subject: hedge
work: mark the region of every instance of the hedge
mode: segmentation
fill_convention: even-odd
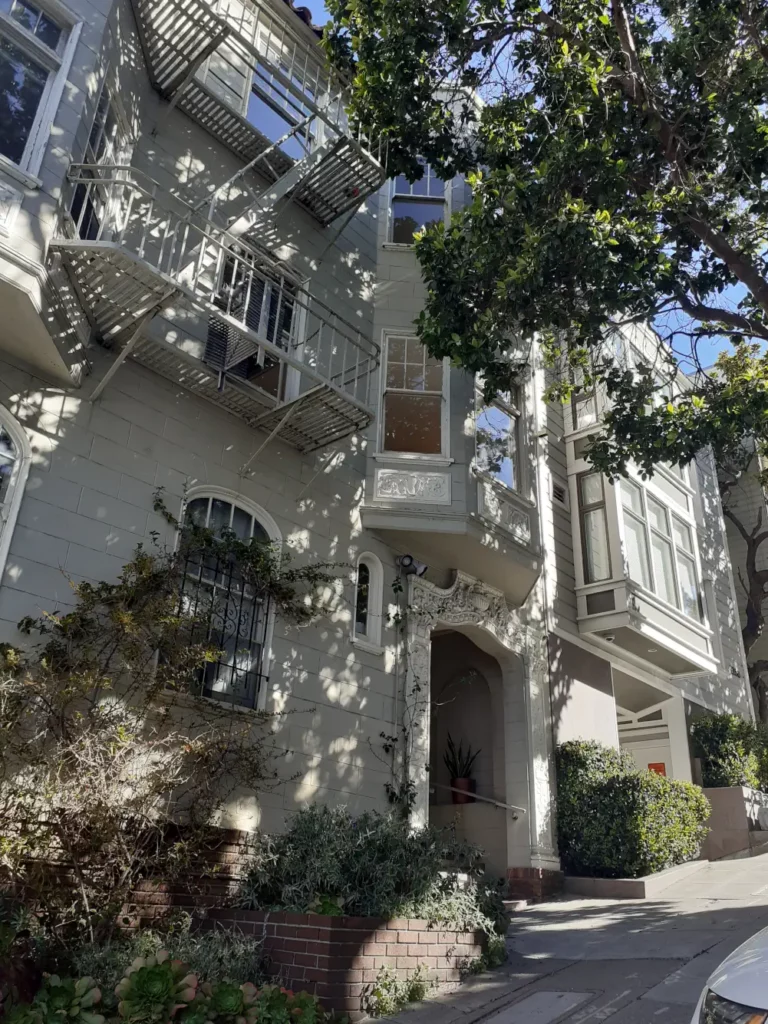
[[[765,728],[732,714],[707,714],[695,720],[690,728],[696,754],[701,757],[703,785],[707,787],[745,786],[755,789],[765,789],[768,782],[768,739]]]
[[[684,781],[670,779],[646,770],[639,770],[629,754],[593,742],[573,741],[559,745],[557,753],[558,798],[556,803],[559,850],[564,870],[569,874],[592,877],[640,877],[696,858],[707,832],[705,823],[711,809],[700,788]]]

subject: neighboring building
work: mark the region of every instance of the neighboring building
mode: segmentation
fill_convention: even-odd
[[[487,849],[488,865],[534,891],[555,869],[553,749],[556,739],[584,736],[628,747],[640,761],[680,778],[691,777],[685,721],[699,707],[750,712],[713,469],[705,457],[691,473],[660,472],[650,483],[602,484],[581,459],[590,409],[545,406],[545,378],[534,346],[518,391],[484,409],[471,377],[425,355],[412,326],[424,295],[410,240],[414,229],[465,201],[464,183],[387,181],[379,143],[350,135],[339,85],[327,74],[312,26],[283,0],[12,0],[1,5],[0,159],[0,640],[16,640],[18,619],[71,605],[68,579],[113,579],[140,540],[173,540],[167,521],[153,511],[153,491],[162,486],[171,511],[180,513],[185,500],[204,521],[284,544],[300,558],[350,562],[357,578],[333,597],[329,613],[302,630],[257,614],[230,616],[229,652],[206,678],[206,694],[250,707],[293,711],[278,726],[290,780],[272,794],[231,806],[228,825],[279,830],[287,813],[318,800],[384,810],[391,773],[380,739],[407,724],[418,821],[445,822],[455,814],[442,756],[449,734],[481,751],[475,771],[480,802],[463,807],[462,828]],[[408,575],[402,600],[393,586],[404,553],[429,566],[426,576]],[[503,458],[492,457],[489,437],[507,446]]]
[[[758,579],[753,581],[754,574],[768,570],[768,498],[764,483],[766,467],[764,457],[755,452],[750,460],[748,450],[746,454],[746,467],[735,478],[723,474],[724,492],[723,503],[729,513],[725,518],[728,550],[734,578],[740,621],[743,626],[747,623],[747,598],[751,583],[758,594],[764,589]],[[768,633],[762,632],[747,653],[748,667],[768,661]],[[761,697],[753,696],[755,711],[763,720],[768,706],[768,692],[763,688]],[[763,599],[760,606],[766,605]]]

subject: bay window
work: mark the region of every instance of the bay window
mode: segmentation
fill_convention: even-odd
[[[66,36],[65,27],[45,9],[45,5],[27,0],[0,0],[0,154],[24,170],[28,167],[36,136],[42,125],[44,108],[51,89],[53,79],[61,67],[61,52]]]
[[[630,480],[622,480],[621,485],[625,554],[629,576],[654,593],[663,601],[680,609],[687,615],[701,621],[702,615],[692,528],[647,491]]]
[[[443,400],[444,370],[443,361],[430,355],[417,337],[386,337],[384,353],[383,451],[431,455],[443,455]]]
[[[519,456],[520,450],[519,429],[520,423],[519,392],[516,388],[510,392],[500,394],[492,404],[485,404],[479,390],[476,396],[476,469],[512,490],[520,490],[520,473]]]
[[[596,473],[588,473],[579,477],[578,486],[580,521],[584,566],[585,581],[590,584],[611,578],[610,554],[603,477]]]

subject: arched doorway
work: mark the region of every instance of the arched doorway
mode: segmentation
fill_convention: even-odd
[[[551,719],[543,633],[526,623],[517,609],[509,609],[502,593],[459,571],[452,586],[443,590],[422,578],[410,577],[406,624],[406,661],[404,718],[409,732],[409,773],[417,794],[412,815],[416,824],[429,821],[433,686],[432,669],[433,642],[438,656],[443,634],[461,635],[462,639],[447,641],[468,651],[473,647],[488,658],[480,666],[477,655],[472,655],[489,688],[493,711],[493,662],[498,666],[496,713],[501,723],[501,740],[491,739],[493,787],[503,785],[503,803],[520,808],[520,813],[505,814],[507,876],[531,883],[531,892],[539,888],[545,876],[559,871],[559,862],[554,848],[553,819],[554,782]],[[437,680],[435,684],[445,685],[452,680]]]

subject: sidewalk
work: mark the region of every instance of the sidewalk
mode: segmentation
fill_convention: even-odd
[[[510,960],[501,969],[472,979],[458,989],[404,1011],[389,1020],[404,1024],[471,1024],[481,1021],[491,1024],[620,1024],[689,1024],[704,980],[725,956],[756,931],[768,925],[768,855],[744,860],[714,863],[652,901],[609,901],[565,899],[531,907],[514,916],[508,937]]]

